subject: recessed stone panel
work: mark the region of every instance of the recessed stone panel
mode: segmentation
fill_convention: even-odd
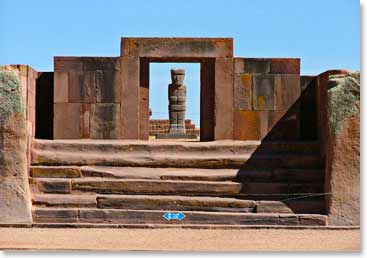
[[[120,104],[102,103],[100,104],[91,104],[90,131],[90,137],[94,139],[118,139],[120,136]]]
[[[274,76],[272,75],[264,75],[254,74],[253,77],[253,109],[256,110],[275,110],[276,101],[275,94],[275,89]]]

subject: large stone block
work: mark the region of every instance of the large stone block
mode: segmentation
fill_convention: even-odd
[[[121,87],[120,71],[109,70],[97,70],[95,73],[95,88],[96,102],[99,103],[119,103],[120,101]]]
[[[54,139],[76,139],[80,138],[80,110],[81,104],[77,103],[54,103]]]
[[[67,103],[68,101],[68,89],[69,85],[68,78],[68,72],[54,72],[54,103]]]
[[[217,58],[215,62],[215,128],[214,132],[215,140],[229,139],[233,139],[233,80],[234,76],[233,69],[233,58]]]
[[[234,81],[234,109],[237,110],[252,110],[252,87],[253,89],[252,80],[252,74],[243,74],[237,75],[236,73]]]
[[[72,71],[68,73],[69,75],[69,86],[68,90],[69,100],[70,103],[96,103],[96,90],[95,73],[87,71]]]
[[[259,140],[266,135],[268,127],[267,115],[267,111],[248,111],[242,110],[244,111],[234,111],[234,133],[233,137],[237,140]]]
[[[93,104],[80,104],[80,119],[79,130],[80,138],[90,138],[91,133],[90,132],[90,125],[91,109],[91,105]]]
[[[235,58],[235,73],[255,73],[266,74],[270,73],[270,69],[271,59],[261,58]]]
[[[195,58],[222,58],[233,57],[233,38],[121,38],[121,56],[128,57],[126,56],[135,57],[150,57],[167,58],[171,57],[178,58],[176,57]]]
[[[121,68],[120,72],[121,76],[121,130],[121,139],[139,139],[139,104],[140,96],[139,92],[140,84],[139,86],[140,76],[140,65],[139,58],[129,57],[120,57],[121,64]]]
[[[78,71],[82,71],[83,69],[83,65],[82,58],[80,57],[59,57],[55,56],[54,59],[54,71],[57,72],[61,72]]]
[[[98,139],[119,139],[120,133],[120,104],[102,103],[104,104],[92,104],[91,108],[90,129],[90,134],[91,138]]]
[[[276,101],[275,78],[273,75],[260,75],[254,74],[253,77],[253,109],[256,110],[275,110],[276,105]]]
[[[272,58],[271,61],[271,66],[270,73],[275,74],[295,74],[299,75],[300,73],[300,59],[298,58]]]
[[[120,70],[120,62],[119,57],[82,57],[83,69],[83,70],[88,71],[94,71],[101,70],[105,71],[107,70],[112,71],[116,71]]]
[[[335,225],[360,225],[360,127],[360,74],[357,73],[329,77],[327,99],[328,103],[327,122],[329,133],[327,140],[327,145],[325,187],[325,191],[332,194],[326,196],[327,209],[329,217],[330,224]]]
[[[25,105],[23,97],[24,93],[19,79],[20,73],[19,68],[12,66],[0,67],[0,160],[0,224],[28,223],[32,223],[31,210],[31,201],[28,180],[27,163],[27,148],[28,142],[27,125],[25,111]]]
[[[292,107],[296,102],[296,101],[300,99],[301,93],[300,76],[298,75],[280,75],[275,77],[276,91],[276,110],[281,110],[285,111]]]

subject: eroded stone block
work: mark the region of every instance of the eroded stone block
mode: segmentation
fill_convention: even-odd
[[[64,103],[68,102],[68,72],[54,72],[54,103]]]
[[[90,137],[94,139],[118,139],[120,135],[120,105],[118,104],[105,103],[101,104],[91,104],[90,131]]]
[[[95,73],[93,72],[81,71],[83,72],[76,71],[73,71],[69,72],[69,89],[68,87],[69,95],[69,102],[74,103],[95,103],[96,99],[95,94],[95,87],[96,89],[95,82]]]
[[[292,107],[300,97],[301,93],[300,76],[298,75],[280,75],[275,77],[276,91],[276,109],[279,110],[287,110]]]
[[[256,110],[275,110],[276,101],[275,94],[275,89],[274,76],[270,75],[255,75],[254,73],[253,78],[253,109]]]
[[[78,71],[82,71],[83,69],[82,57],[56,57],[55,55],[54,60],[54,71],[57,72],[61,72]]]
[[[252,108],[252,87],[253,89],[252,80],[252,75],[250,74],[243,74],[237,75],[236,73],[234,81],[234,109],[237,110],[251,110]]]
[[[299,75],[300,73],[300,59],[298,58],[272,58],[271,61],[271,66],[270,73],[275,74],[295,74]]]
[[[120,101],[121,87],[121,80],[120,73],[119,71],[109,70],[97,70],[95,73],[95,90],[96,102],[99,103],[119,103]]]
[[[80,108],[81,104],[77,103],[54,103],[54,139],[76,139],[80,138]]]

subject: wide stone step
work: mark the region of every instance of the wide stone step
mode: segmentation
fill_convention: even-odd
[[[325,206],[323,196],[315,197],[284,198],[282,201],[270,200],[262,200],[258,201],[233,198],[213,197],[187,196],[180,196],[174,195],[170,196],[164,195],[113,195],[91,194],[34,194],[32,198],[33,205],[38,207],[81,208],[103,208],[146,210],[180,210],[203,211],[220,211],[243,212],[272,213],[310,213],[323,214],[325,211]]]
[[[86,165],[115,166],[146,167],[166,167],[189,168],[226,168],[242,168],[246,169],[253,168],[292,168],[307,169],[305,168],[319,169],[323,168],[323,163],[318,154],[290,154],[246,155],[233,153],[223,155],[219,153],[215,154],[201,153],[193,153],[183,154],[175,152],[160,155],[153,153],[144,154],[130,153],[110,153],[100,152],[102,153],[83,151],[75,152],[65,151],[47,151],[32,149],[32,165],[66,165],[70,166],[75,165],[81,166]]]
[[[89,192],[111,194],[149,194],[172,195],[223,196],[259,195],[280,194],[300,194],[323,193],[323,185],[314,183],[283,183],[261,182],[236,182],[192,181],[166,180],[132,179],[85,178],[65,179],[34,178],[30,180],[32,186],[36,192],[55,193]]]
[[[323,226],[327,226],[327,216],[315,214],[299,214],[253,213],[219,212],[189,211],[182,212],[184,216],[180,216],[181,220],[177,219],[172,219],[168,220],[165,218],[166,210],[133,210],[111,209],[87,209],[89,208],[73,209],[41,208],[33,208],[33,219],[35,223],[84,223],[131,224],[201,224],[244,225],[298,225]],[[172,210],[171,213],[177,214],[179,211]]]
[[[160,168],[138,167],[123,167],[101,166],[31,166],[30,171],[30,175],[35,178],[68,178],[91,177],[116,178],[125,179],[147,179],[203,181],[226,181],[247,182],[245,181],[262,182],[266,181],[273,182],[308,182],[323,183],[324,171],[315,169],[239,169],[207,169],[185,168]]]
[[[181,155],[197,153],[212,154],[231,154],[235,153],[240,155],[257,153],[272,152],[280,153],[284,152],[297,153],[319,153],[319,143],[315,141],[283,141],[279,142],[243,141],[223,140],[219,141],[203,142],[171,141],[152,141],[130,140],[99,140],[85,139],[63,140],[48,140],[34,139],[32,145],[34,149],[49,151],[93,152],[113,153],[160,154],[165,154],[180,153]]]

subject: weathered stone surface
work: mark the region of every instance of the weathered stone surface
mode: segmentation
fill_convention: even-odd
[[[69,80],[68,97],[70,103],[96,103],[96,80],[94,72],[82,71],[71,71],[67,74],[69,74]]]
[[[64,103],[68,102],[68,91],[69,83],[68,76],[68,72],[54,72],[54,103]]]
[[[293,106],[300,97],[301,93],[300,76],[298,75],[280,75],[275,77],[276,91],[276,110],[281,111],[285,111],[290,110],[288,109]]]
[[[205,181],[232,181],[237,177],[239,173],[237,169],[205,169],[183,168],[160,168],[138,167],[120,167],[98,166],[82,166],[82,172],[83,176],[90,177],[94,177],[136,179],[150,179],[173,180]],[[263,178],[266,176],[260,173],[248,173],[248,177],[253,178]],[[269,179],[271,175],[269,171]]]
[[[187,211],[183,220],[166,220],[163,216],[166,211],[143,211],[121,210],[105,209],[101,210],[85,209],[81,209],[79,213],[79,218],[80,222],[95,223],[111,223],[134,224],[138,223],[141,224],[155,223],[160,224],[230,224],[237,225],[235,224],[250,225],[275,225],[279,223],[279,216],[276,214],[265,214],[243,213],[215,212]]]
[[[270,59],[260,58],[247,58],[245,59],[244,68],[244,72],[249,73],[263,73],[263,74],[271,72],[270,71]]]
[[[220,57],[222,58],[233,57],[233,38],[136,38],[130,37],[128,38],[121,38],[121,56],[144,57],[155,57],[162,58],[166,57],[203,58],[216,58]]]
[[[272,58],[271,61],[271,67],[270,72],[273,74],[300,74],[300,59],[298,58]]]
[[[252,80],[252,75],[250,74],[242,74],[238,75],[236,74],[234,78],[234,109],[237,110],[251,110],[252,108],[252,87],[253,89]]]
[[[72,192],[71,191],[71,184],[70,180],[52,179],[38,179],[40,180],[35,180],[36,183],[40,192],[49,193],[64,193],[64,194]]]
[[[284,203],[280,201],[259,201],[256,206],[256,212],[259,213],[293,213],[293,211]]]
[[[275,110],[276,108],[276,91],[274,77],[273,75],[253,75],[253,109],[256,110]]]
[[[87,104],[84,103],[80,104],[80,117],[79,132],[80,138],[90,138],[91,134],[90,125],[91,112],[91,108],[92,104]]]
[[[121,67],[121,71],[120,69],[121,77],[121,133],[121,139],[139,139],[139,95],[140,65],[139,58],[129,57],[120,57]]]
[[[214,132],[215,140],[232,139],[233,137],[233,75],[234,77],[233,68],[233,58],[217,58],[215,62],[215,103],[215,125]]]
[[[120,103],[121,87],[121,80],[120,73],[117,69],[117,71],[113,70],[99,70],[95,71],[95,86],[96,102],[99,103]]]
[[[222,194],[233,195],[237,194],[241,192],[241,184],[232,182],[203,182],[193,181],[157,180],[129,179],[125,180],[121,179],[116,180],[108,179],[76,179],[72,181],[72,189],[74,190],[87,191],[101,193],[130,193],[139,194],[147,193],[152,194],[156,193],[163,194],[198,195],[218,195]]]
[[[326,170],[325,191],[332,193],[326,197],[330,224],[335,225],[360,225],[360,74],[356,73],[329,77],[328,106],[328,117],[329,135],[327,145],[327,161]]]
[[[70,223],[77,222],[78,220],[78,210],[76,209],[62,209],[42,208],[38,208],[33,211],[33,221],[37,223]]]
[[[19,78],[19,70],[11,66],[7,67],[0,67],[0,223],[31,223],[31,206],[29,188],[27,180],[27,136],[28,138],[26,122],[25,105],[23,98],[22,88]]]
[[[235,140],[260,140],[264,136],[265,136],[268,131],[268,126],[267,115],[266,111],[258,111],[242,110],[240,111],[234,111],[234,134],[233,136]]]
[[[253,182],[249,183],[245,182],[247,183],[242,183],[242,193],[251,194],[287,194],[288,190],[288,184],[284,183],[280,183],[258,182]]]
[[[273,179],[276,180],[285,180],[289,182],[323,182],[324,176],[324,170],[314,170],[294,169],[275,169],[273,172]]]
[[[120,104],[100,103],[102,104],[91,104],[90,130],[90,134],[91,138],[96,139],[118,139],[120,135]]]
[[[54,103],[54,139],[76,139],[80,138],[80,110],[81,104],[77,103]]]
[[[279,225],[297,225],[299,224],[299,220],[297,216],[298,215],[292,214],[279,214]]]
[[[96,199],[96,195],[76,195],[66,194],[68,195],[62,194],[36,194],[32,197],[33,205],[35,205],[38,207],[42,206],[51,207],[69,207],[67,208],[76,207],[96,207],[97,203]]]
[[[54,59],[54,71],[57,72],[61,72],[78,71],[82,71],[83,69],[82,57],[59,57],[55,56]]]
[[[83,70],[88,71],[95,71],[100,70],[105,71],[109,70],[110,71],[116,71],[120,70],[120,62],[119,57],[83,57],[81,58],[83,65]]]
[[[80,167],[74,166],[33,166],[30,168],[31,176],[36,178],[38,177],[41,178],[76,178],[81,177],[81,171]]]
[[[328,225],[328,217],[324,215],[308,214],[304,214],[302,215],[298,215],[300,225],[309,225],[320,226],[324,226]]]
[[[215,211],[248,212],[252,212],[256,202],[247,200],[241,200],[230,198],[208,197],[168,196],[158,196],[136,195],[117,195],[113,196],[97,197],[98,208],[108,209],[109,208],[125,209],[144,210],[171,210],[204,211]]]

